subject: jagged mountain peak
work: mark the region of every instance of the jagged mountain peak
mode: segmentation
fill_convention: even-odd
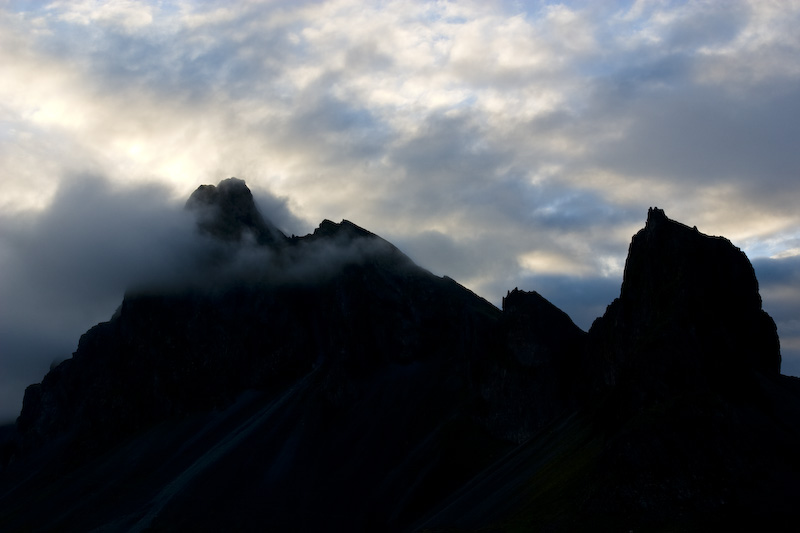
[[[317,237],[350,238],[358,238],[356,237],[368,238],[377,237],[373,233],[345,219],[343,219],[339,224],[327,219],[324,219],[312,234]]]
[[[666,215],[664,210],[657,207],[648,207],[648,213],[646,221],[646,226],[659,223],[663,221],[669,220]]]
[[[233,177],[220,181],[218,185],[201,185],[192,194],[186,202],[186,208],[196,214],[198,226],[201,232],[222,240],[237,242],[251,237],[259,244],[277,246],[283,246],[287,241],[287,237],[268,220],[263,217],[256,205],[252,194],[244,180]]]

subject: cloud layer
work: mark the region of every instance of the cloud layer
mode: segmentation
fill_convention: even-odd
[[[795,148],[800,132],[800,2],[731,1],[541,2],[281,2],[146,2],[85,0],[65,2],[4,2],[0,6],[0,251],[3,302],[0,329],[20,332],[11,338],[31,363],[0,354],[4,376],[16,375],[20,383],[37,381],[56,349],[44,340],[76,335],[112,311],[125,287],[145,268],[135,257],[157,258],[182,223],[176,209],[196,186],[231,176],[243,177],[286,232],[304,234],[323,219],[349,219],[392,241],[423,266],[455,278],[495,303],[512,287],[538,291],[571,314],[584,329],[618,291],[628,243],[652,205],[708,234],[725,235],[755,260],[766,308],[779,322],[786,372],[800,373],[799,295],[796,290],[800,241],[800,152]],[[4,406],[20,387],[2,386]],[[19,338],[35,319],[41,333]]]

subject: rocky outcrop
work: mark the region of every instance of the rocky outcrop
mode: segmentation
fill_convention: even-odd
[[[484,359],[479,363],[480,389],[489,414],[484,420],[483,425],[504,439],[519,443],[528,440],[556,418],[577,407],[575,391],[574,368],[581,361],[586,333],[576,326],[566,314],[537,293],[513,289],[502,300],[501,338],[498,343],[497,357]]]
[[[651,207],[645,227],[632,237],[620,295],[593,325],[588,334],[586,358],[582,368],[588,387],[587,401],[596,405],[593,423],[603,445],[596,449],[589,492],[585,494],[580,523],[627,524],[627,528],[692,530],[706,526],[721,529],[768,530],[792,529],[790,509],[779,501],[784,495],[799,493],[789,479],[800,480],[799,462],[785,447],[786,442],[800,442],[800,405],[791,397],[798,392],[797,383],[780,377],[780,348],[775,323],[762,309],[755,273],[746,255],[724,238],[709,236],[666,217],[662,210]],[[783,415],[777,415],[780,403],[789,400]],[[763,475],[772,478],[767,482],[756,481]]]
[[[654,394],[671,387],[703,387],[710,384],[729,386],[750,375],[752,370],[767,376],[778,376],[781,359],[775,322],[763,310],[754,271],[746,255],[724,238],[707,236],[692,228],[667,218],[663,210],[651,208],[644,228],[633,237],[626,263],[620,297],[609,306],[604,316],[595,321],[589,333],[591,357],[586,366],[598,386],[609,386],[620,382],[635,383],[638,389]]]
[[[582,344],[585,333],[573,323],[569,316],[536,292],[525,292],[516,288],[503,298],[502,305],[507,330],[509,348],[514,356],[522,365],[532,367],[543,367],[555,365],[572,366],[583,348]]]
[[[201,185],[186,202],[186,208],[195,213],[200,231],[221,240],[236,242],[252,240],[259,244],[280,247],[286,243],[287,237],[270,222],[264,219],[256,206],[251,192],[242,179],[230,178],[220,182],[217,186],[211,185]]]

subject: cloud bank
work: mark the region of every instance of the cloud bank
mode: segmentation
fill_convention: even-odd
[[[392,241],[424,267],[453,277],[496,304],[510,287],[538,291],[571,314],[584,329],[618,291],[628,243],[652,205],[705,233],[727,236],[755,261],[766,308],[778,321],[786,372],[800,374],[800,296],[796,291],[800,240],[800,153],[795,146],[800,134],[800,13],[799,1],[471,2],[355,2],[215,2],[84,0],[67,2],[4,2],[0,6],[0,249],[3,329],[30,361],[0,353],[3,375],[33,383],[58,349],[46,339],[64,338],[63,323],[80,332],[113,311],[125,286],[148,268],[138,257],[156,261],[182,223],[176,209],[195,187],[231,176],[243,177],[287,233],[306,234],[322,219],[348,219]],[[17,386],[0,383],[7,406]]]

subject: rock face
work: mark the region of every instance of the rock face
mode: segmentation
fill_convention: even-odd
[[[566,314],[536,292],[521,291],[515,288],[502,300],[503,314],[501,323],[504,354],[506,358],[503,365],[483,370],[485,376],[497,376],[497,383],[488,389],[499,407],[494,411],[508,417],[506,436],[518,442],[524,442],[557,417],[577,407],[574,375],[574,366],[581,363],[586,333],[579,329]]]
[[[643,380],[655,379],[657,388],[678,386],[693,387],[716,383],[729,385],[748,376],[752,370],[771,377],[779,375],[781,359],[776,327],[773,320],[762,309],[755,273],[747,257],[725,238],[708,236],[670,219],[659,208],[650,208],[645,227],[634,236],[629,250],[620,297],[610,305],[605,315],[593,324],[589,337],[601,366],[589,362],[594,376],[608,385],[624,380],[636,382],[639,389],[656,395],[659,391],[645,386]]]
[[[798,442],[797,401],[791,400],[785,405],[795,413],[776,423],[774,413],[787,391],[797,389],[793,380],[781,380],[779,342],[774,321],[763,311],[753,268],[745,255],[725,238],[708,236],[666,217],[662,209],[650,208],[645,227],[632,238],[620,295],[589,330],[584,370],[595,399],[602,404],[604,447],[598,450],[593,472],[594,494],[585,497],[583,519],[624,520],[635,528],[672,527],[684,529],[700,528],[705,521],[733,529],[780,529],[788,526],[787,509],[773,500],[752,505],[761,498],[757,492],[798,493],[775,477],[765,484],[757,481],[760,472],[780,476],[789,471],[796,480],[798,460],[781,451],[784,441]]]
[[[198,266],[204,285],[130,291],[111,320],[87,331],[74,355],[28,388],[15,431],[3,430],[0,530],[388,530],[513,529],[526,530],[761,528],[782,529],[794,512],[791,498],[800,497],[800,385],[780,374],[780,352],[774,324],[762,309],[755,276],[747,258],[725,239],[705,236],[651,208],[646,226],[631,243],[621,294],[586,335],[561,311],[534,292],[510,291],[499,310],[449,278],[439,278],[420,268],[388,242],[350,222],[323,221],[312,235],[288,238],[260,215],[244,182],[229,180],[198,188],[188,202],[215,258]]]

